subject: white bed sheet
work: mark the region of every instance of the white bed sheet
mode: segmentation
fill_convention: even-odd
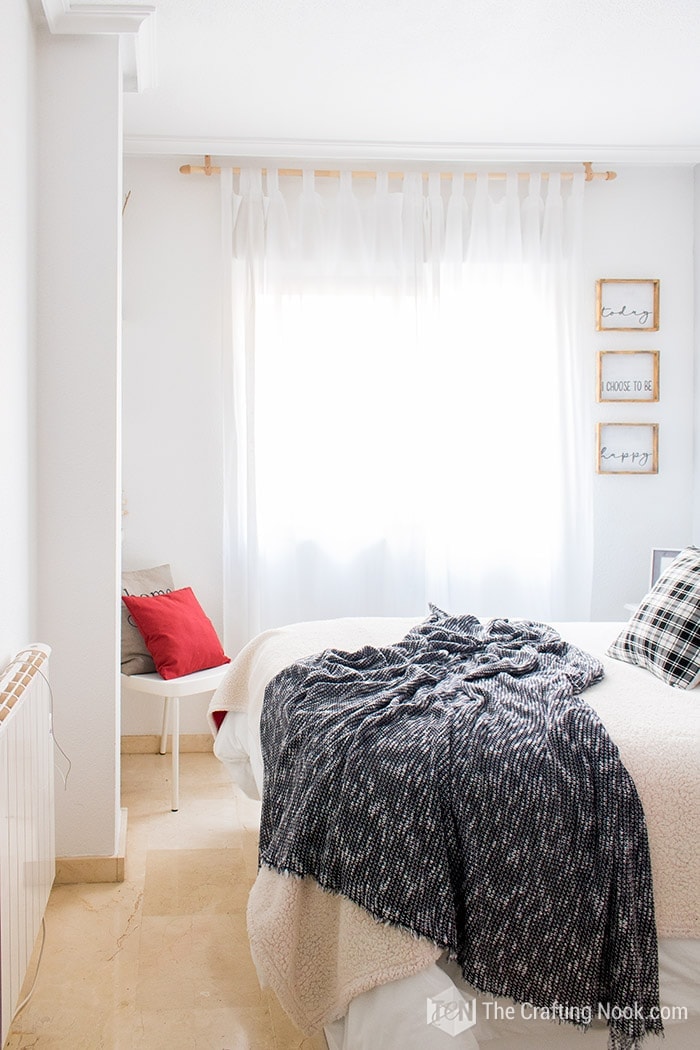
[[[533,1017],[531,1009],[507,999],[481,995],[462,981],[455,964],[440,962],[411,977],[372,989],[353,1000],[345,1017],[324,1028],[329,1050],[491,1050],[607,1050],[608,1032],[604,1020],[596,1018],[587,1033],[569,1025]],[[660,1003],[664,1018],[664,1042],[650,1038],[648,1045],[663,1050],[697,1050],[700,1045],[700,941],[687,939],[662,940],[659,947]],[[459,1002],[458,995],[470,1007],[474,998],[473,1012],[464,1015],[475,1020],[475,1025],[453,1035],[427,1022],[427,1004],[436,995],[443,1001],[447,991],[453,996],[452,1002]]]
[[[345,1017],[325,1028],[330,1050],[444,1050],[448,1046],[460,1050],[488,1047],[492,1050],[578,1050],[607,1046],[606,1025],[596,1022],[588,1032],[523,1015],[519,1005],[498,1000],[504,1012],[495,1023],[493,997],[481,996],[465,986],[453,965],[437,963],[414,975],[364,993],[353,1000]],[[671,688],[641,669],[607,658],[604,653],[623,625],[618,623],[553,623],[563,638],[604,660],[605,678],[585,693],[620,748],[621,756],[630,771],[645,769],[639,757],[647,752],[654,737],[654,720],[679,722],[688,728],[681,737],[677,758],[680,765],[699,762],[699,696]],[[242,709],[227,712],[216,736],[214,751],[238,785],[251,797],[261,797],[263,768],[258,727],[265,685],[277,672],[293,661],[327,648],[356,649],[362,644],[386,645],[400,639],[419,619],[352,618],[295,625],[270,634],[259,660],[254,661],[248,678],[249,695],[234,704]],[[666,1050],[696,1050],[700,1043],[700,940],[689,937],[666,937],[659,940],[661,1007],[675,1015],[665,1017]],[[458,988],[466,1000],[476,997],[475,1024],[452,1036],[427,1021],[427,1004],[431,996]],[[656,820],[662,840],[655,843],[656,851],[674,851],[674,831],[670,827],[668,841],[663,841],[665,823],[673,821]],[[646,709],[636,718],[642,694],[646,699]],[[217,710],[217,693],[210,704],[210,713]],[[684,866],[697,862],[697,851],[694,858],[684,858]],[[694,840],[698,841],[700,828],[694,828]]]

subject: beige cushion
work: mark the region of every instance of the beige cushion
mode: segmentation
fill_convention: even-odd
[[[124,603],[122,601],[121,638],[121,669],[124,674],[152,673],[157,669],[142,636]],[[122,595],[143,597],[164,594],[174,590],[174,584],[169,563],[152,568],[122,572]]]

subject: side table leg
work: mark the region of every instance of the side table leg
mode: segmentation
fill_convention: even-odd
[[[173,812],[179,810],[179,724],[180,720],[179,697],[171,697],[169,699],[172,710],[171,721],[172,771],[172,791],[171,808]]]
[[[159,752],[161,755],[165,755],[167,748],[167,735],[168,725],[169,703],[169,699],[164,697],[162,728]]]

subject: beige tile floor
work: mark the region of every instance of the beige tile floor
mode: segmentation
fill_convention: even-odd
[[[180,811],[170,812],[170,757],[155,755],[122,755],[122,805],[128,809],[126,877],[122,884],[57,885],[52,892],[46,916],[46,942],[33,997],[15,1021],[4,1050],[248,1050],[326,1050],[324,1037],[305,1038],[286,1018],[272,993],[260,988],[248,948],[245,923],[246,897],[256,874],[258,807],[233,787],[224,768],[212,754],[181,755]]]

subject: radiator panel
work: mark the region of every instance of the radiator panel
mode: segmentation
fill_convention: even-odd
[[[44,646],[34,646],[22,652],[0,676],[0,1011],[1,1043],[5,1042],[40,927],[55,874],[54,778],[50,688],[48,683],[49,649]]]

